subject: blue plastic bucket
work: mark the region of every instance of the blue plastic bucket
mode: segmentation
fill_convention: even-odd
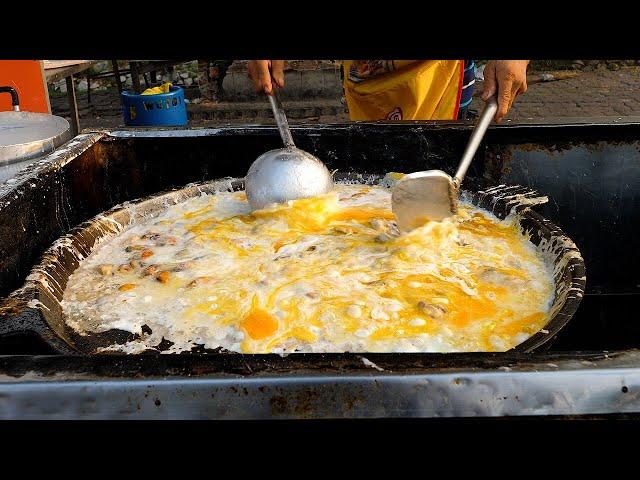
[[[165,94],[145,95],[138,95],[127,92],[122,92],[121,96],[125,125],[130,126],[180,126],[187,125],[188,121],[183,89],[172,85],[169,92]]]

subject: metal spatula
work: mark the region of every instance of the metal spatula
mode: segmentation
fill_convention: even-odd
[[[440,170],[432,170],[412,173],[405,176],[394,186],[392,193],[392,210],[395,215],[399,229],[406,232],[423,225],[428,221],[440,221],[455,214],[457,210],[459,187],[492,119],[497,111],[498,105],[493,96],[487,102],[473,131],[454,178]]]
[[[260,209],[272,203],[282,203],[292,200],[320,195],[329,192],[333,187],[332,177],[326,166],[317,158],[311,154],[296,147],[293,141],[285,113],[282,107],[275,86],[273,90],[268,96],[285,148],[272,150],[263,154],[254,161],[245,177],[245,188],[248,201],[253,209]]]

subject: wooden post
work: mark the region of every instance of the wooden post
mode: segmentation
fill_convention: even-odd
[[[123,89],[122,87],[122,83],[120,79],[120,75],[119,68],[117,62],[117,60],[112,60],[112,65],[116,81],[117,89],[118,89],[118,93],[121,94]]]
[[[138,62],[130,62],[130,67],[133,86],[135,94],[139,95],[141,92],[141,87],[140,83],[138,66]]]
[[[74,83],[72,74],[71,76],[66,77],[67,93],[69,101],[72,135],[75,136],[79,133],[79,117]]]
[[[87,105],[90,106],[91,104],[91,77],[90,73],[87,73],[86,79],[87,81]]]
[[[51,114],[51,108],[49,95],[48,90],[48,86],[44,69],[44,63],[41,59],[39,62],[43,87],[44,87],[44,94],[46,99],[47,109],[49,114]]]

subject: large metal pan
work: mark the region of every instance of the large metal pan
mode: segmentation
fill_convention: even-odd
[[[48,249],[39,262],[32,270],[24,286],[13,293],[0,308],[0,336],[29,331],[41,336],[56,352],[92,354],[99,348],[136,339],[136,335],[118,330],[80,336],[66,325],[60,302],[69,277],[91,250],[99,239],[117,235],[128,226],[144,217],[155,216],[168,206],[201,194],[244,189],[244,182],[238,179],[225,179],[203,184],[191,185],[179,190],[157,195],[116,207],[78,226]],[[585,290],[585,266],[578,248],[560,229],[530,208],[547,200],[526,187],[502,185],[479,192],[463,192],[463,196],[474,204],[491,211],[501,219],[514,212],[522,227],[531,234],[531,241],[541,249],[547,262],[553,265],[555,285],[555,296],[548,325],[512,350],[518,352],[531,352],[549,343],[568,322],[577,309]],[[335,179],[371,183],[379,180],[380,176],[351,174],[336,175]],[[169,346],[160,345],[160,350]],[[195,353],[204,351],[196,348]]]

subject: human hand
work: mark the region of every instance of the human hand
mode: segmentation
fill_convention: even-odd
[[[248,75],[252,82],[256,92],[260,93],[271,94],[274,85],[280,88],[284,87],[284,60],[251,60],[248,64]]]
[[[497,123],[501,122],[508,112],[517,96],[527,91],[526,72],[530,60],[491,60],[486,65],[484,71],[484,90],[481,98],[486,102],[491,96],[495,95],[498,103],[498,109],[494,118]]]

